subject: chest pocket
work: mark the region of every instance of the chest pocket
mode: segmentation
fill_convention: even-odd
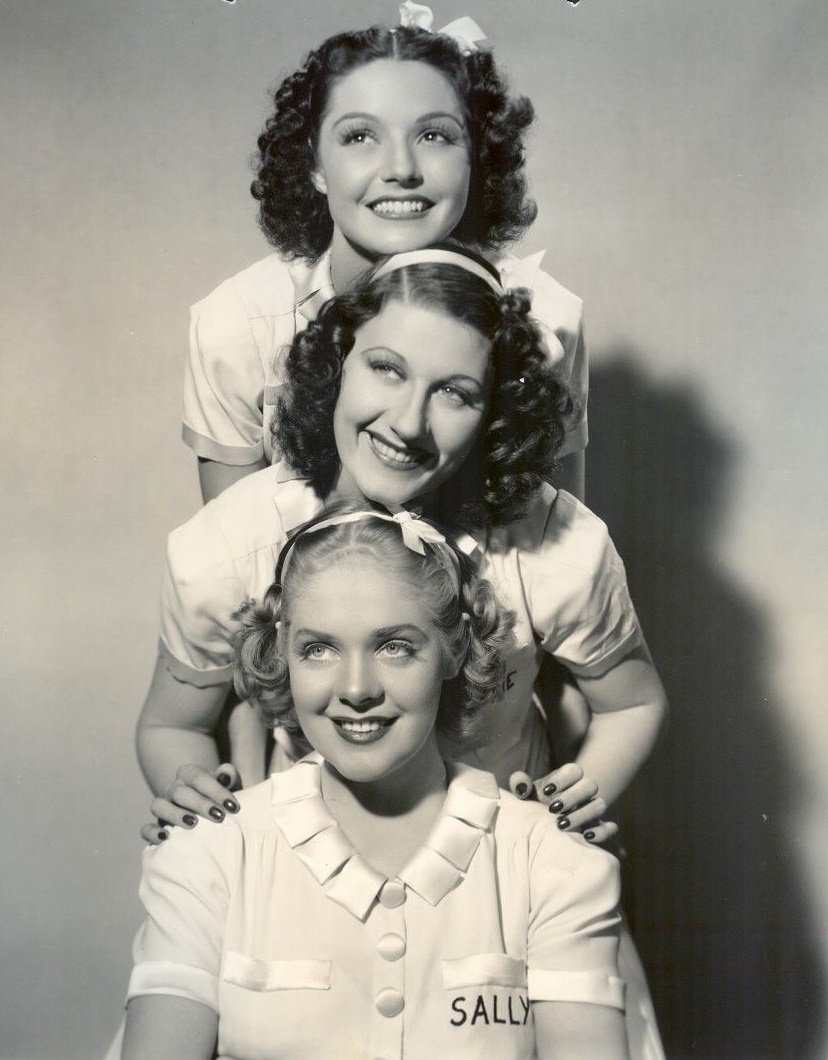
[[[526,964],[523,959],[495,953],[489,953],[442,961],[442,973],[443,985],[446,990],[453,990],[470,987],[495,986],[504,988],[525,989],[527,984]]]
[[[330,990],[331,961],[313,959],[264,961],[255,959],[234,951],[226,951],[224,960],[223,981],[250,990],[263,992],[270,991],[307,989],[314,990]]]

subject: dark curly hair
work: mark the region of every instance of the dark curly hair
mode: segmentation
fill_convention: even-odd
[[[257,177],[251,185],[251,193],[260,204],[260,225],[269,242],[286,257],[316,260],[332,242],[333,224],[325,196],[311,185],[318,134],[333,86],[348,73],[377,59],[426,62],[445,76],[453,87],[464,112],[470,139],[471,174],[467,209],[452,236],[480,249],[494,251],[517,239],[536,217],[536,205],[528,197],[525,177],[523,135],[535,116],[531,103],[526,97],[510,98],[504,78],[500,75],[489,51],[474,51],[465,55],[451,37],[414,27],[376,27],[334,35],[309,54],[302,68],[286,78],[273,95],[275,109],[258,140]]]
[[[371,518],[371,509],[351,504],[332,506],[295,532],[284,547],[277,564],[277,576],[260,603],[248,601],[236,615],[240,624],[234,636],[236,689],[241,696],[255,701],[266,722],[283,726],[294,735],[300,731],[290,695],[287,641],[292,603],[309,577],[341,563],[349,556],[368,557],[374,569],[386,573],[393,582],[405,581],[417,588],[417,597],[438,629],[446,669],[457,673],[443,683],[436,725],[439,733],[461,743],[479,736],[485,709],[499,702],[506,672],[504,652],[512,642],[513,614],[500,606],[490,583],[478,575],[474,562],[454,547],[447,533],[445,542],[424,541],[422,555],[405,545],[399,525],[378,509],[378,518]],[[366,518],[315,528],[333,516],[360,512]]]
[[[478,440],[463,469],[450,480],[454,512],[441,515],[448,520],[457,519],[472,527],[489,528],[518,519],[540,484],[551,477],[565,433],[565,418],[573,411],[569,390],[549,365],[539,329],[529,315],[530,295],[522,288],[499,295],[484,280],[460,266],[443,262],[408,264],[373,280],[370,275],[350,291],[331,299],[305,331],[296,336],[284,362],[284,385],[279,394],[273,430],[274,446],[300,476],[306,479],[322,499],[330,495],[341,467],[332,424],[340,390],[342,366],[353,345],[356,332],[391,300],[423,306],[474,328],[491,342],[492,380],[489,403]]]

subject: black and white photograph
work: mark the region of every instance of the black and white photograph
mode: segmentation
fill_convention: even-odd
[[[828,8],[817,0],[682,3],[678,0],[389,0],[163,0],[153,5],[122,0],[0,1],[0,403],[2,484],[3,870],[0,874],[0,1060],[828,1060],[828,541],[828,66]]]

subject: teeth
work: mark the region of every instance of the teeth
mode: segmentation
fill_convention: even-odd
[[[390,462],[406,467],[414,465],[418,462],[414,456],[399,451],[376,438],[372,436],[372,441],[375,448],[379,455]]]
[[[342,728],[348,731],[358,733],[369,733],[378,731],[383,727],[380,721],[343,721],[337,722]]]
[[[421,200],[384,200],[377,203],[372,206],[373,211],[381,214],[392,215],[401,215],[413,213],[421,213],[425,208],[425,203]]]

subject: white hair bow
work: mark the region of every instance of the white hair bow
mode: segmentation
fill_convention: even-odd
[[[453,38],[465,55],[478,49],[478,44],[487,39],[485,34],[479,26],[470,17],[464,16],[435,31]],[[399,9],[400,19],[400,25],[418,27],[433,33],[433,12],[428,6],[416,3],[411,0],[404,0]]]

